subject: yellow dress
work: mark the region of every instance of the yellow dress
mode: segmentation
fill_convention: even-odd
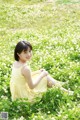
[[[15,68],[13,65],[12,70],[12,71],[10,83],[10,89],[12,101],[16,100],[18,98],[27,98],[29,101],[30,102],[34,101],[35,98],[40,96],[41,97],[43,92],[46,92],[47,88],[47,81],[45,77],[44,77],[34,89],[30,89],[28,85],[26,79],[25,81],[25,77],[21,74],[21,70],[22,66],[18,68]],[[33,83],[34,83],[39,74],[34,74],[36,75],[32,75],[32,77]]]

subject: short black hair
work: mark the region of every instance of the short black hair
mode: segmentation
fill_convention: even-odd
[[[24,41],[19,41],[15,47],[14,54],[14,59],[17,61],[19,61],[19,57],[17,53],[19,53],[19,54],[23,51],[27,51],[28,50],[28,46],[32,51],[32,45],[30,43],[23,40]]]

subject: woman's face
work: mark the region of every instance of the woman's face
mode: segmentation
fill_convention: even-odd
[[[29,46],[27,51],[24,51],[24,50],[20,53],[21,54],[17,53],[19,57],[19,60],[23,62],[25,62],[31,59],[32,55],[32,51]]]

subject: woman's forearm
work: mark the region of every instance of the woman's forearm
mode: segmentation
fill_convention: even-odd
[[[33,82],[31,88],[32,89],[34,89],[44,77],[48,75],[49,74],[45,71],[43,73],[42,71],[36,79],[34,84]]]
[[[35,71],[31,72],[31,75],[39,74],[40,72],[40,70]]]
[[[36,79],[34,84],[33,82],[32,89],[33,89],[37,86],[42,79],[43,78],[42,75],[39,75]]]

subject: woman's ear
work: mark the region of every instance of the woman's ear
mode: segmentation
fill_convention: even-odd
[[[19,56],[20,56],[18,52],[17,54]]]

